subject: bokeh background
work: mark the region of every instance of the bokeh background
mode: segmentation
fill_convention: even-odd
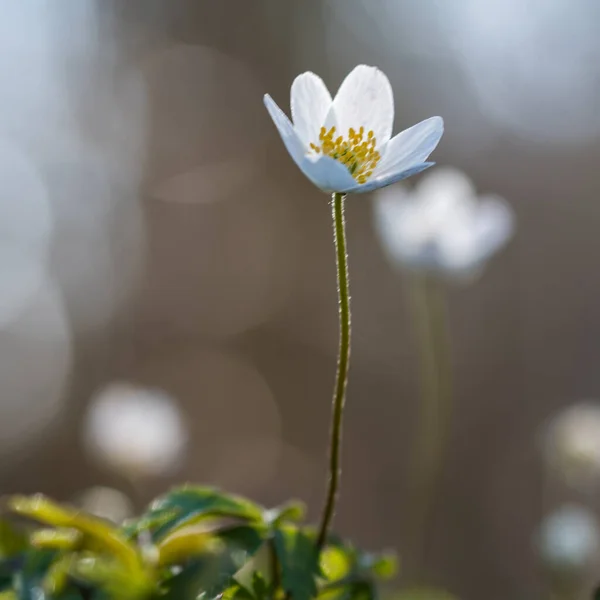
[[[443,115],[447,130],[433,159],[468,172],[479,189],[504,195],[516,212],[517,234],[509,246],[473,285],[448,287],[455,381],[455,416],[436,503],[426,563],[433,581],[465,599],[531,598],[542,589],[532,538],[542,516],[572,495],[549,475],[540,452],[540,428],[556,411],[580,399],[600,397],[600,235],[600,39],[597,34],[600,6],[593,0],[322,0],[129,0],[25,1],[3,3],[0,46],[0,493],[41,491],[67,501],[94,484],[130,491],[127,482],[90,458],[81,429],[87,406],[104,387],[117,381],[163,390],[180,404],[191,436],[180,470],[145,485],[142,501],[180,480],[215,483],[269,504],[294,496],[305,500],[316,518],[322,500],[329,415],[337,345],[335,270],[327,198],[306,181],[287,155],[261,102],[266,91],[286,108],[290,84],[298,72],[313,70],[335,89],[354,64],[376,64],[391,78],[396,100],[395,132],[432,115]],[[347,204],[354,329],[353,352],[346,417],[342,498],[335,523],[338,531],[369,548],[395,547],[405,552],[407,477],[418,399],[417,358],[403,277],[385,258],[374,229],[371,197],[355,196]]]

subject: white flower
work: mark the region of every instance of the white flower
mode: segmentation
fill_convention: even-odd
[[[443,133],[443,120],[439,117],[432,117],[391,138],[394,115],[393,93],[387,77],[375,67],[359,65],[346,77],[333,100],[323,81],[315,73],[307,72],[296,77],[291,88],[291,111],[293,124],[267,93],[264,98],[265,105],[279,132],[288,151],[298,166],[315,185],[327,192],[352,193],[366,192],[389,185],[424,170],[435,163],[425,162],[438,143]]]
[[[460,277],[472,276],[496,252],[511,238],[514,228],[514,217],[511,209],[501,198],[494,196],[477,197],[471,182],[463,173],[453,169],[439,169],[427,176],[411,192],[399,186],[379,192],[375,206],[375,220],[377,229],[385,249],[392,261],[416,270],[428,271]]]
[[[597,555],[600,547],[600,534],[596,518],[588,509],[574,505],[565,505],[545,519],[542,524],[538,536],[538,550],[543,564],[551,571],[578,574],[588,566]]]
[[[111,468],[133,479],[165,474],[177,465],[187,440],[187,431],[174,401],[162,391],[138,388],[129,384],[114,383],[102,390],[93,401],[87,414],[84,434],[87,447],[94,457]]]
[[[586,491],[600,484],[600,404],[596,402],[586,401],[568,408],[552,419],[544,431],[543,446],[544,457],[546,461],[556,474],[560,476],[564,481],[575,488]]]

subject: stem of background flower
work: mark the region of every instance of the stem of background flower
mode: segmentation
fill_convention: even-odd
[[[415,449],[414,455],[415,459],[411,490],[412,494],[409,516],[413,531],[409,538],[414,554],[415,567],[418,573],[423,567],[437,484],[442,470],[450,423],[452,406],[451,360],[444,291],[441,282],[430,276],[416,274],[411,281],[412,301],[420,360],[421,393],[419,422],[416,430]]]
[[[339,316],[340,330],[338,364],[333,399],[330,445],[329,477],[326,498],[323,510],[317,538],[317,547],[319,552],[326,543],[335,509],[341,472],[340,457],[342,434],[342,420],[350,354],[350,338],[351,322],[348,268],[344,212],[345,195],[334,193],[331,199],[337,271]]]

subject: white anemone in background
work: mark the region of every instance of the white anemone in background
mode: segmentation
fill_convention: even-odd
[[[366,192],[392,184],[424,170],[435,163],[425,162],[437,145],[443,133],[443,120],[439,117],[432,117],[392,137],[394,114],[393,92],[388,79],[379,69],[360,64],[345,78],[333,100],[323,81],[315,73],[307,72],[296,77],[291,88],[291,111],[293,124],[268,94],[264,98],[265,105],[279,132],[286,148],[297,165],[316,186],[326,192],[355,193]]]
[[[474,187],[466,175],[455,169],[441,168],[423,178],[411,192],[400,186],[379,191],[375,207],[375,224],[386,253],[394,263],[415,270],[459,277],[469,277],[476,273],[494,253],[504,246],[511,237],[514,229],[514,217],[511,209],[500,197],[489,195],[477,197]]]
[[[585,491],[600,487],[600,402],[586,401],[567,408],[554,417],[545,427],[543,433],[543,452],[544,460],[556,475],[573,488]]]
[[[142,478],[167,474],[177,466],[188,438],[188,433],[177,406],[172,398],[160,390],[139,388],[126,383],[113,383],[105,388],[93,399],[86,417],[84,432],[86,446],[92,457],[112,469],[134,480]]]
[[[568,504],[562,507],[545,518],[540,527],[537,542],[539,556],[542,564],[550,574],[557,576],[580,577],[585,574],[586,569],[597,559],[600,548],[600,533],[597,520],[591,511],[583,507]]]

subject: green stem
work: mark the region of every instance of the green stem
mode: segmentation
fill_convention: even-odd
[[[271,538],[268,543],[269,555],[269,559],[271,574],[271,580],[273,592],[272,597],[277,599],[278,595],[278,591],[281,586],[281,579],[279,562],[275,546],[274,538]]]
[[[415,445],[415,467],[412,490],[413,494],[411,509],[413,533],[412,537],[415,559],[418,568],[423,561],[429,524],[433,507],[437,484],[442,469],[451,416],[451,363],[444,297],[441,284],[431,277],[416,275],[412,283],[413,303],[415,314],[415,324],[420,354],[421,398],[420,406],[421,410]]]
[[[344,202],[345,198],[344,194],[335,193],[332,197],[332,212],[336,255],[340,335],[337,372],[333,398],[332,419],[330,442],[329,476],[326,499],[323,510],[317,540],[317,546],[318,550],[322,549],[326,542],[335,510],[341,472],[340,457],[342,434],[342,418],[344,405],[350,354],[350,334],[351,326],[349,284],[344,212]]]

